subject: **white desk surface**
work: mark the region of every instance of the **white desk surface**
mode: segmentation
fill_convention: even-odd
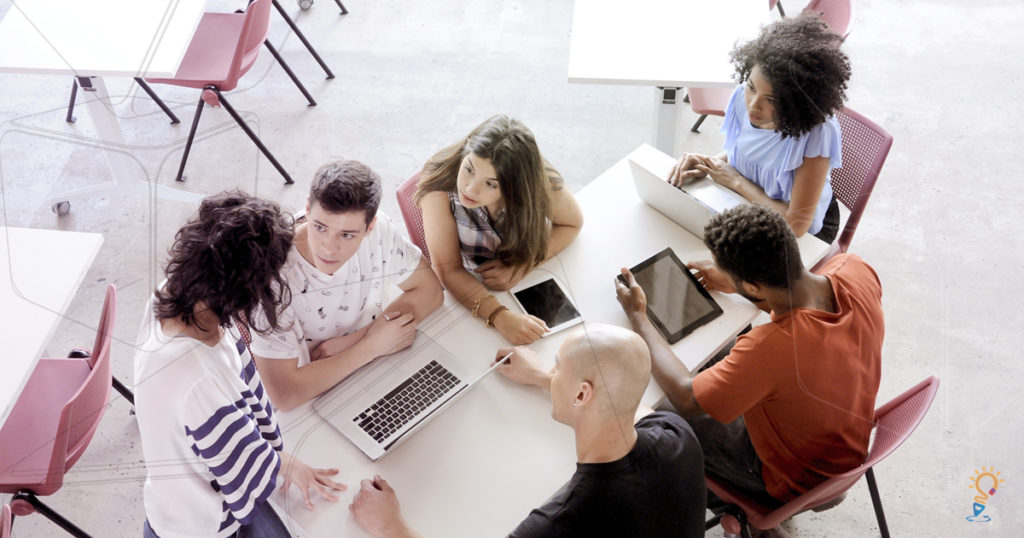
[[[569,479],[575,469],[575,452],[571,429],[550,419],[550,399],[545,391],[513,384],[496,373],[484,379],[466,395],[378,462],[372,462],[317,415],[308,404],[278,415],[288,450],[314,466],[340,468],[340,480],[350,486],[337,503],[317,501],[315,512],[306,510],[294,488],[286,497],[277,492],[273,500],[309,537],[366,536],[347,509],[362,479],[380,474],[396,488],[405,519],[426,536],[468,537],[505,535]],[[585,224],[581,233],[560,255],[539,267],[523,280],[554,274],[564,281],[587,321],[629,326],[615,298],[614,279],[621,266],[631,266],[670,245],[683,260],[706,259],[710,256],[701,241],[641,201],[634,190],[629,157],[655,168],[672,166],[673,158],[643,144],[575,195],[584,211]],[[479,360],[481,370],[493,359],[496,349],[507,344],[496,331],[484,328],[482,322],[446,296],[446,303],[418,327],[457,356]],[[714,294],[725,314],[672,346],[691,371],[705,362],[757,315],[757,309],[742,297]],[[556,350],[569,332],[565,331],[539,340],[531,346],[550,367]],[[663,398],[663,392],[652,382],[643,401],[652,406]],[[805,255],[821,257],[828,245],[815,239],[820,247],[808,241]],[[498,294],[504,305],[515,305],[507,294]]]
[[[673,87],[734,87],[733,67],[729,59],[729,53],[737,40],[745,41],[757,36],[761,25],[770,22],[770,12],[765,0],[575,0],[568,72],[569,82],[625,84]]]
[[[0,71],[23,73],[70,74],[81,76],[97,76],[114,75],[126,76],[173,77],[202,15],[207,0],[16,0],[0,25]]]
[[[2,374],[0,378],[0,404],[3,408],[0,424],[4,421],[74,295],[104,240],[101,234],[0,227],[0,340],[3,344]],[[96,319],[90,323],[98,322],[100,305],[96,305]]]

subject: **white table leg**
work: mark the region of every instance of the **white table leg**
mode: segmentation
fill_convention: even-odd
[[[147,180],[139,178],[143,175],[143,166],[131,154],[127,147],[119,121],[113,111],[108,92],[101,77],[94,77],[90,79],[93,91],[83,87],[82,97],[96,127],[99,142],[108,147],[103,150],[110,168],[112,179],[100,184],[76,189],[51,196],[51,203],[76,200],[104,195],[115,191],[131,197],[147,196],[152,186]],[[157,198],[185,202],[198,203],[203,197],[202,195],[157,184],[155,191]]]
[[[674,87],[656,87],[654,147],[671,156],[676,154],[675,147],[678,118],[678,102],[682,100],[683,93],[682,88]]]

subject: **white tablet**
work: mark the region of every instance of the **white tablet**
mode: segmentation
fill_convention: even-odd
[[[527,285],[520,284],[513,287],[510,291],[514,299],[523,311],[544,321],[551,330],[543,336],[549,335],[582,322],[582,316],[569,296],[561,282],[553,277],[549,277],[539,282]]]

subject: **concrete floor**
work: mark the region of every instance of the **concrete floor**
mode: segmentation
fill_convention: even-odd
[[[1019,409],[1023,376],[1013,333],[1022,325],[1020,279],[1024,265],[1020,190],[1005,188],[1014,181],[1011,154],[1024,133],[1017,88],[1023,76],[1012,63],[1024,55],[1024,5],[1014,0],[858,1],[856,24],[844,47],[855,66],[848,104],[893,132],[896,140],[852,247],[876,268],[883,284],[887,329],[879,404],[933,373],[943,382],[932,410],[910,440],[875,469],[893,535],[952,536],[1020,536],[1024,463],[1012,456],[1024,435]],[[522,0],[463,2],[345,1],[352,13],[341,18],[330,0],[321,0],[307,13],[282,0],[338,76],[329,81],[275,14],[269,36],[321,104],[309,109],[280,68],[264,54],[230,97],[298,182],[289,187],[222,110],[206,110],[183,188],[203,194],[238,187],[298,209],[303,204],[309,179],[319,164],[342,157],[360,159],[382,174],[388,194],[430,155],[493,113],[506,112],[526,121],[546,154],[577,190],[652,135],[653,88],[567,84],[566,73],[573,3]],[[132,347],[145,301],[162,273],[161,263],[173,233],[194,208],[179,203],[107,198],[76,202],[67,218],[51,214],[47,195],[101,180],[108,172],[105,159],[84,144],[93,137],[89,114],[83,109],[75,126],[63,122],[70,77],[0,76],[0,210],[6,225],[103,233],[106,241],[49,348],[52,355],[89,342],[106,284],[116,283],[120,295],[112,365],[117,378],[131,380]],[[115,396],[89,449],[48,502],[97,536],[138,536],[144,516],[140,495],[145,474],[135,421],[123,400]],[[108,83],[140,175],[171,186],[197,92],[164,86],[155,88],[184,120],[174,127],[136,86],[113,78]],[[827,513],[798,515],[786,525],[797,536],[873,536],[878,534],[866,485],[859,483],[844,503]],[[989,523],[968,523],[974,494],[970,478],[983,466],[997,469],[1005,481],[987,507]],[[683,130],[678,150],[713,152],[721,145],[720,118],[710,118],[699,136]],[[60,535],[60,530],[38,515],[17,519],[15,537]],[[386,195],[382,210],[401,220],[392,194]],[[804,2],[786,0],[785,7],[794,14]],[[11,9],[11,0],[0,0],[0,15]],[[688,125],[695,117],[685,109],[680,125]],[[347,492],[336,509],[345,509],[352,496]],[[681,31],[700,21],[681,21]]]

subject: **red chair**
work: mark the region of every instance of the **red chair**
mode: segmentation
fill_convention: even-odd
[[[840,36],[845,40],[851,31],[854,18],[854,11],[853,0],[812,0],[804,9],[801,13],[806,13],[817,12],[827,25],[832,32]]]
[[[849,216],[838,239],[832,243],[828,252],[811,270],[815,271],[836,254],[847,252],[879,174],[893,143],[893,136],[883,128],[846,106],[836,117],[840,124],[842,136],[842,167],[831,171],[831,184],[835,198],[850,210]]]
[[[801,512],[808,510],[822,511],[839,503],[847,491],[865,474],[881,536],[890,537],[873,471],[873,467],[904,443],[924,418],[937,392],[939,380],[936,376],[932,376],[875,410],[874,439],[866,461],[861,465],[842,474],[830,478],[804,494],[778,508],[766,507],[738,491],[731,490],[729,485],[711,476],[706,476],[707,489],[729,504],[724,513],[709,520],[706,525],[707,530],[722,522],[727,532],[735,532],[735,525],[745,538],[750,538],[749,526],[764,530],[775,527],[785,520]]]
[[[93,349],[90,358],[41,358],[0,431],[0,492],[14,494],[10,505],[14,514],[24,516],[37,511],[74,536],[89,536],[85,532],[40,501],[37,496],[51,495],[62,487],[64,474],[78,461],[91,440],[107,406],[111,389],[110,350],[116,307],[115,286],[109,285],[107,291]]]
[[[420,176],[418,172],[400,186],[396,193],[399,205],[410,239],[421,251],[427,262],[430,263],[430,258],[426,243],[421,209],[414,200]]]
[[[240,77],[246,73],[256,61],[260,46],[266,44],[276,58],[280,58],[266,40],[271,6],[271,0],[254,0],[245,13],[205,13],[202,18],[179,67],[174,79],[146,79],[151,82],[203,89],[200,98],[186,144],[176,179],[180,182],[184,180],[183,172],[194,138],[204,103],[215,107],[221,104],[285,179],[287,184],[294,183],[289,175],[224,97],[223,93],[235,88]],[[306,93],[311,106],[316,103]]]

